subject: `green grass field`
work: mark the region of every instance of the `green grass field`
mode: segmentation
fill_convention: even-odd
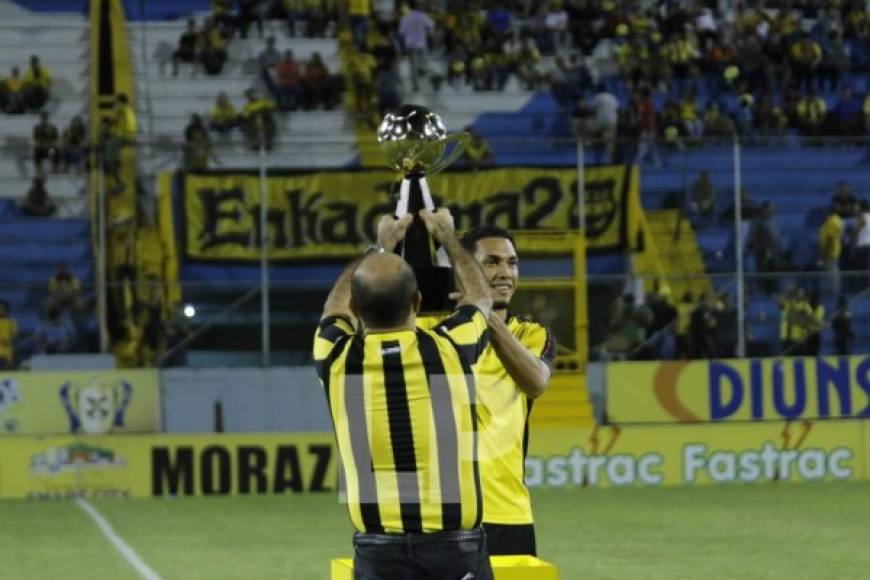
[[[575,490],[543,490],[534,492],[540,556],[557,564],[563,580],[646,579],[854,579],[870,577],[870,483],[645,489]],[[329,558],[351,555],[351,529],[344,507],[331,495],[92,501],[120,535],[163,579],[327,579]],[[73,502],[32,503],[0,501],[0,579],[134,579],[138,576],[102,534],[94,522]]]

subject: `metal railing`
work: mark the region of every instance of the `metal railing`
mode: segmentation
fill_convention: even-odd
[[[589,273],[589,288],[610,287],[609,303],[590,303],[590,311],[608,307],[627,288],[645,287],[647,294],[654,277],[674,286],[691,279],[707,280],[715,291],[728,296],[736,318],[735,354],[751,354],[757,346],[753,334],[763,327],[770,353],[791,352],[780,348],[778,330],[770,331],[770,316],[777,315],[776,298],[792,283],[820,292],[826,307],[824,349],[832,350],[830,325],[840,308],[825,287],[826,273],[814,270],[817,252],[812,238],[840,180],[851,181],[858,196],[870,185],[870,142],[862,139],[804,140],[791,136],[768,142],[753,138],[745,147],[741,141],[696,142],[682,150],[660,142],[662,168],[648,160],[641,167],[640,196],[648,216],[652,218],[659,209],[669,209],[682,216],[664,236],[653,221],[651,231],[661,260],[671,265],[667,272],[640,272],[627,260],[627,272]],[[259,227],[261,255],[256,276],[238,285],[228,282],[211,282],[203,293],[203,283],[187,283],[180,316],[194,331],[191,338],[167,348],[160,364],[171,364],[181,350],[220,349],[220,336],[241,325],[257,331],[243,333],[250,344],[259,343],[259,361],[263,364],[287,362],[288,352],[305,347],[284,339],[283,333],[301,332],[315,321],[313,313],[336,273],[331,270],[306,280],[286,280],[270,275],[285,267],[268,257],[268,227]],[[140,159],[140,179],[151,185],[158,172],[187,166],[192,169],[245,170],[260,177],[260,199],[268,198],[264,179],[285,169],[310,170],[322,152],[329,152],[329,160],[321,165],[348,163],[347,138],[307,140],[307,136],[293,133],[277,134],[270,151],[263,140],[257,148],[235,128],[231,137],[212,136],[209,144],[185,144],[168,136],[139,142],[154,152]],[[523,154],[557,151],[559,165],[576,168],[578,183],[584,183],[585,169],[603,158],[603,142],[558,136],[551,138],[489,139],[493,157],[478,166],[522,165]],[[749,220],[741,215],[741,191],[748,188],[753,209],[771,198],[788,200],[774,211],[774,224],[782,217],[783,252],[792,254],[777,272],[757,272],[746,243]],[[704,271],[687,271],[680,265],[683,249],[666,241],[686,235],[690,231],[701,243]],[[843,264],[840,286],[850,305],[863,303],[867,295],[860,281],[865,271]],[[697,206],[694,190],[704,168],[711,173],[715,212],[708,216]],[[594,353],[607,336],[596,316],[590,318],[589,348]],[[637,141],[619,140],[614,161],[633,161]],[[16,171],[7,174],[18,180],[33,173],[26,155],[16,149]],[[599,205],[584,205],[582,195],[578,209],[581,216],[602,211]],[[769,308],[767,326],[758,324],[759,303]],[[259,224],[267,223],[267,204],[260,203]],[[793,159],[814,159],[812,166],[793,167]],[[645,351],[654,332],[632,347]],[[713,248],[706,238],[715,234],[722,241]],[[454,169],[467,170],[471,164],[461,159]],[[67,179],[62,175],[49,175],[49,190],[53,181]],[[595,272],[596,255],[591,255],[590,272]],[[192,316],[184,317],[184,306],[192,306]],[[210,293],[211,304],[196,298]],[[759,190],[760,184],[769,182],[770,191]],[[257,313],[250,309],[259,294]],[[234,341],[224,341],[228,349],[234,348]]]

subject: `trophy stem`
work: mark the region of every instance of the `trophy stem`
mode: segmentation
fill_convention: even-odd
[[[419,215],[420,209],[436,210],[424,173],[419,172],[407,173],[401,183],[399,199],[396,210],[396,217],[401,217],[408,213],[412,214],[414,218],[406,233],[405,238],[396,250],[414,270],[423,297],[422,312],[437,312],[449,310],[451,306],[448,294],[453,290],[453,276],[445,252],[436,245]]]

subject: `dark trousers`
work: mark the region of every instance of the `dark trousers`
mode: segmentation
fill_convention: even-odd
[[[493,580],[493,573],[490,565],[485,535],[482,529],[475,529],[422,534],[383,534],[357,533],[354,537],[354,579],[359,580]]]
[[[496,556],[507,555],[537,555],[534,524],[518,525],[509,525],[484,523],[483,526],[486,533],[487,547],[490,555]]]

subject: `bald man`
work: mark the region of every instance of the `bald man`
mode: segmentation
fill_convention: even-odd
[[[492,306],[489,285],[480,266],[456,238],[452,217],[446,209],[419,212],[431,235],[446,249],[463,295],[454,313],[430,331],[416,328],[416,317],[422,298],[413,272],[405,261],[391,252],[403,238],[413,217],[383,218],[378,225],[378,244],[344,270],[328,296],[315,338],[314,359],[326,394],[337,439],[350,518],[355,529],[355,578],[361,580],[432,579],[489,580],[493,577],[481,523],[483,511],[478,456],[478,422],[473,368],[488,342],[487,318]]]

